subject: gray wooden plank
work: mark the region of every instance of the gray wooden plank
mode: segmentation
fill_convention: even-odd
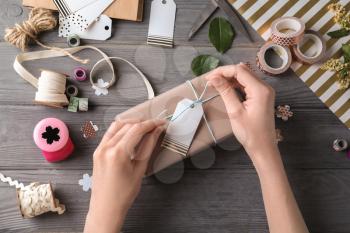
[[[141,192],[130,212],[125,223],[123,232],[148,232],[152,233],[165,232],[179,233],[184,232],[231,232],[267,232],[267,224],[258,181],[255,171],[251,169],[241,169],[221,170],[211,169],[206,171],[200,170],[187,170],[184,177],[177,184],[167,185],[160,183],[152,177],[145,179]],[[4,184],[0,184],[0,202],[2,206],[0,210],[0,231],[5,233],[9,230],[20,232],[51,232],[81,231],[88,208],[89,193],[84,193],[76,182],[86,170],[74,171],[40,170],[38,171],[3,171],[7,174],[15,177],[26,183],[33,181],[47,182],[51,180],[54,185],[58,199],[67,205],[67,212],[60,217],[53,214],[45,215],[35,219],[23,220],[20,216],[16,206],[15,191]],[[349,170],[299,170],[292,169],[288,172],[294,192],[299,203],[307,224],[311,232],[326,233],[344,233],[350,231],[350,223],[347,216],[350,214],[349,181]]]
[[[0,106],[0,137],[2,141],[0,148],[1,160],[0,169],[35,169],[38,167],[42,168],[63,169],[91,169],[91,156],[104,132],[107,128],[114,117],[128,107],[103,107],[97,106],[91,111],[87,113],[70,113],[65,110],[60,110],[48,108],[44,108],[40,106]],[[281,128],[285,137],[285,141],[280,144],[281,150],[287,166],[301,168],[350,168],[350,162],[346,157],[344,153],[337,153],[333,151],[331,144],[334,139],[338,137],[343,137],[349,139],[349,133],[345,126],[338,121],[334,115],[329,113],[327,109],[305,109],[294,111],[295,115],[289,122],[283,122],[277,119],[277,127]],[[53,116],[65,121],[70,129],[71,136],[76,146],[76,151],[67,161],[55,164],[49,164],[41,156],[32,139],[32,134],[35,124],[45,117],[51,117]],[[251,167],[251,163],[242,149],[238,151],[228,142],[219,144],[215,150],[215,154],[217,154],[217,163],[214,168],[223,169]],[[98,135],[95,139],[87,140],[83,138],[80,129],[83,124],[86,120],[91,120],[100,128]],[[319,129],[323,129],[321,133],[317,133]],[[210,153],[213,151],[208,151],[205,153]]]

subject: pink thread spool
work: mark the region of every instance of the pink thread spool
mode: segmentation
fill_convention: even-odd
[[[76,80],[81,82],[86,80],[87,78],[87,70],[82,67],[76,67],[73,72],[74,72],[74,77]]]
[[[65,159],[72,153],[74,149],[74,145],[71,140],[69,136],[69,132],[67,127],[64,122],[58,119],[54,118],[47,118],[40,121],[36,126],[33,133],[34,141],[37,146],[41,149],[43,155],[48,162],[56,162],[61,161]]]

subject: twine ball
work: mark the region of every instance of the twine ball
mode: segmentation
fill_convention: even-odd
[[[40,33],[46,31],[54,29],[57,25],[57,21],[51,10],[46,9],[42,8],[35,8],[31,10],[29,15],[29,19],[25,21],[21,24],[17,24],[12,28],[6,28],[5,33],[4,39],[11,44],[18,48],[22,50],[22,51],[26,49],[30,41],[32,40],[38,43],[37,38]]]

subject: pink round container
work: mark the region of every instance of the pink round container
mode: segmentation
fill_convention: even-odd
[[[56,162],[61,161],[65,159],[73,152],[74,148],[72,141],[69,136],[69,132],[67,127],[64,122],[58,119],[54,118],[47,118],[40,121],[36,126],[33,133],[34,141],[36,145],[37,145],[48,162]]]

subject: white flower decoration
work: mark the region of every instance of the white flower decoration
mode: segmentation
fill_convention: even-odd
[[[83,190],[84,191],[86,192],[90,190],[92,186],[92,177],[89,176],[89,174],[84,174],[83,177],[84,178],[79,180],[79,185],[82,186]]]
[[[106,82],[102,79],[98,79],[94,86],[91,87],[94,89],[95,89],[95,95],[99,96],[104,95],[104,96],[108,95],[108,89],[106,88],[109,84],[110,83]]]

